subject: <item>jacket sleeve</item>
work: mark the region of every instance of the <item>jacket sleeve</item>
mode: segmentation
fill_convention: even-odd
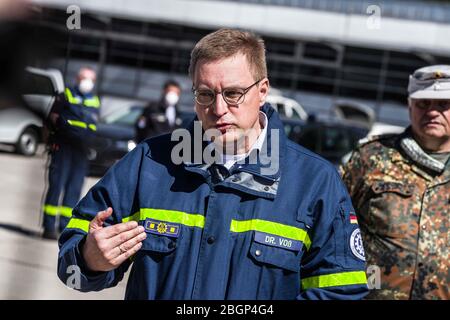
[[[106,175],[95,185],[91,189],[83,199],[79,201],[73,210],[72,217],[59,239],[58,276],[63,283],[70,287],[84,292],[91,291],[97,291],[114,286],[120,282],[132,261],[125,261],[121,266],[109,272],[93,272],[87,269],[80,251],[89,229],[89,223],[99,211],[103,211],[108,207],[113,208],[113,215],[106,221],[105,225],[110,225],[121,223],[124,218],[130,217],[139,210],[136,191],[138,184],[139,170],[143,155],[145,154],[144,145],[141,144],[128,154],[108,171]]]
[[[356,209],[361,208],[362,201],[366,192],[364,185],[364,177],[366,173],[367,165],[365,162],[360,149],[356,149],[353,153],[349,161],[345,165],[341,167],[340,172],[342,176],[343,181],[346,186],[352,200],[353,204]]]
[[[301,292],[297,299],[344,299],[354,300],[361,299],[368,294],[367,278],[365,271],[365,259],[360,232],[350,198],[338,174],[334,169],[320,180],[323,181],[318,188],[320,196],[315,199],[311,213],[313,222],[309,232],[311,244],[309,248],[305,251],[301,266]]]

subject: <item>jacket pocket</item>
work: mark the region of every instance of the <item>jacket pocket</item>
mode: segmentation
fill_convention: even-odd
[[[293,272],[299,272],[300,268],[300,258],[302,250],[291,250],[274,246],[262,244],[257,242],[253,240],[250,245],[249,254],[252,260],[258,264],[267,265],[271,267],[279,268]]]
[[[161,221],[147,218],[143,225],[147,234],[147,238],[143,241],[143,245],[141,250],[144,250],[162,253],[168,253],[174,251],[178,246],[183,234],[181,231],[182,227],[178,224]]]
[[[392,182],[377,180],[371,183],[372,194],[367,203],[367,213],[363,212],[367,217],[367,227],[371,233],[394,238],[403,238],[406,234],[404,232],[410,228],[409,224],[414,208],[414,202],[410,198],[414,195],[415,186],[411,184],[406,184],[399,182]]]
[[[154,252],[161,253],[169,253],[174,251],[177,247],[178,243],[178,239],[162,235],[158,235],[147,233],[147,238],[143,242],[141,250]]]

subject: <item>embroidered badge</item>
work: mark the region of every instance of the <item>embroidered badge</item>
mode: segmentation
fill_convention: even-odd
[[[273,246],[290,250],[296,251],[300,251],[302,247],[302,242],[300,241],[271,234],[255,231],[254,241],[260,243],[271,246]]]
[[[144,225],[145,230],[150,233],[155,234],[168,236],[177,238],[179,235],[180,228],[179,224],[170,223],[151,219],[146,219]]]
[[[361,233],[359,227],[352,232],[350,239],[350,245],[352,253],[359,259],[365,261],[365,254],[363,246],[362,241]]]

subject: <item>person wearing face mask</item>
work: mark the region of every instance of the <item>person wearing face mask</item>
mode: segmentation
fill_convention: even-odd
[[[354,152],[350,160],[343,168],[343,179],[349,190],[360,225],[368,265],[377,266],[380,272],[379,286],[370,291],[369,299],[450,299],[449,288],[450,279],[449,274],[450,261],[448,257],[449,246],[450,166],[450,65],[435,65],[418,69],[409,77],[408,100],[411,125],[400,135],[382,135],[362,143]]]
[[[93,93],[97,74],[92,68],[82,67],[78,73],[76,86],[72,88],[66,88],[64,95],[57,97],[48,119],[47,124],[49,135],[48,148],[51,160],[48,170],[48,187],[43,208],[43,237],[49,239],[56,239],[58,235],[66,226],[72,215],[72,209],[79,199],[84,179],[88,169],[87,150],[87,143],[95,132],[100,108],[100,99]]]
[[[140,142],[149,137],[159,134],[169,132],[175,129],[179,126],[179,119],[177,118],[178,110],[177,106],[181,92],[181,88],[178,82],[169,79],[164,85],[161,97],[158,101],[149,103],[141,115],[137,120],[135,125],[137,142]]]

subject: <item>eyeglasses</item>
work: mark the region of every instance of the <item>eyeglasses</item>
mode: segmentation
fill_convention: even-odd
[[[198,89],[192,88],[193,93],[196,101],[199,105],[206,106],[212,105],[215,102],[217,94],[221,94],[225,102],[231,105],[238,105],[244,102],[245,98],[245,94],[254,86],[264,79],[260,79],[248,87],[244,89],[240,88],[226,88],[219,92],[214,91],[210,89]]]

